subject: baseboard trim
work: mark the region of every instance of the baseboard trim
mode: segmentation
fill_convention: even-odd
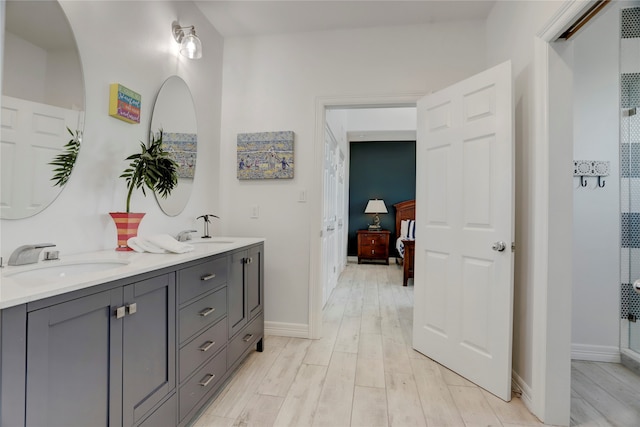
[[[265,321],[265,334],[268,335],[301,338],[309,338],[309,326],[306,324],[298,324],[281,322]]]
[[[515,392],[520,394],[520,399],[531,413],[535,414],[532,395],[532,391],[530,387],[516,372],[512,370],[512,388]]]
[[[619,347],[578,344],[572,344],[571,349],[571,356],[572,360],[577,360],[614,363],[620,363],[621,360]]]

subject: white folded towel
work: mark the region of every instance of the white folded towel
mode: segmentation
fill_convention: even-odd
[[[174,238],[167,234],[159,234],[148,237],[147,240],[154,245],[170,252],[177,253],[184,253],[189,252],[194,250],[194,246],[183,242],[179,242]]]
[[[165,249],[158,247],[150,242],[145,238],[137,236],[128,239],[127,244],[130,248],[137,252],[163,253],[168,253]]]
[[[179,242],[169,235],[167,234],[160,234],[147,237],[142,237],[138,236],[128,239],[127,243],[130,248],[137,252],[164,253],[172,252],[173,253],[186,253],[194,250],[193,246],[185,243]]]

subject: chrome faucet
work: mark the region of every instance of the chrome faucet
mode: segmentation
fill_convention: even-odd
[[[21,246],[14,250],[10,257],[8,261],[8,265],[14,266],[30,264],[37,263],[39,260],[39,256],[43,248],[54,247],[56,244],[48,243],[41,243],[39,244],[25,245]]]
[[[191,240],[191,235],[189,234],[197,232],[197,230],[185,230],[180,232],[179,232],[176,237],[176,240],[180,242]]]

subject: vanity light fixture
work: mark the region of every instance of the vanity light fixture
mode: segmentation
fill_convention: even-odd
[[[176,21],[172,25],[172,31],[174,38],[180,45],[180,54],[190,59],[200,59],[202,56],[202,44],[200,40],[197,36],[193,25],[184,27],[180,26]]]

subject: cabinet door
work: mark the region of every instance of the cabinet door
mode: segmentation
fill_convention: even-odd
[[[245,266],[246,270],[246,277],[247,297],[248,309],[251,319],[257,314],[262,311],[263,301],[263,288],[262,284],[263,278],[263,270],[264,266],[262,246],[250,248],[248,251],[248,261]]]
[[[241,329],[247,323],[248,319],[245,297],[244,274],[245,276],[245,261],[247,257],[247,251],[240,251],[229,255],[229,263],[227,288],[228,294],[228,313],[229,337],[231,337]]]
[[[108,426],[113,427],[121,425],[122,391],[121,373],[122,359],[122,335],[121,320],[116,319],[113,310],[122,303],[122,289],[115,289],[80,298],[29,313],[27,331],[26,426]]]
[[[173,273],[130,284],[124,287],[124,305],[126,309],[123,326],[123,426],[131,426],[167,396],[175,389],[176,368],[175,359],[176,352],[175,303],[175,277]]]

